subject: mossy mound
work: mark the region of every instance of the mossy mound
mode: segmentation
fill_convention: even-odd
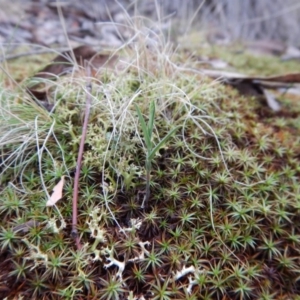
[[[80,75],[66,77],[54,83],[51,92],[55,110],[49,113],[30,99],[26,94],[2,88],[0,117],[2,162],[1,166],[0,235],[2,296],[11,299],[22,297],[29,299],[295,299],[300,292],[299,278],[300,248],[300,192],[299,188],[300,166],[299,120],[300,105],[284,98],[281,115],[271,112],[260,99],[240,96],[236,90],[213,81],[179,65],[183,54],[167,51],[167,47],[153,46],[148,49],[143,44],[121,54],[127,62],[120,71],[106,71],[92,79],[92,103],[80,180],[78,211],[78,231],[83,248],[78,251],[71,236],[73,184],[87,93],[86,84],[91,80]],[[151,173],[151,192],[147,207],[141,208],[145,193],[146,181],[145,160],[146,156],[145,141],[135,105],[139,107],[147,120],[151,100],[156,102],[153,143],[157,144],[173,127],[180,127],[153,159]],[[66,176],[63,199],[57,203],[57,209],[45,206],[48,194],[62,175]]]

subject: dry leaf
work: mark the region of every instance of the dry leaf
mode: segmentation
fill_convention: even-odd
[[[274,112],[280,111],[281,107],[279,103],[277,101],[274,94],[269,91],[265,89],[263,89],[263,92],[265,96],[268,106],[274,111],[276,111]]]
[[[300,83],[300,73],[290,73],[281,75],[273,76],[248,76],[244,74],[224,71],[212,70],[207,69],[203,69],[202,68],[201,73],[215,79],[218,79],[223,81],[227,80],[236,80],[252,82],[258,83],[263,82],[276,82],[282,85],[284,83],[292,84],[296,83]]]
[[[71,72],[74,68],[74,58],[76,63],[82,67],[84,67],[87,62],[92,68],[94,73],[96,72],[98,73],[101,68],[109,69],[110,68],[114,68],[116,64],[118,56],[116,55],[111,55],[108,53],[100,53],[96,51],[91,47],[86,45],[82,45],[71,50],[63,52],[59,55],[54,58],[46,67],[33,76],[33,79],[38,82],[32,86],[27,86],[27,91],[34,100],[44,107],[49,111],[51,111],[54,105],[49,101],[49,97],[50,89],[53,85],[53,82],[62,76],[67,74]]]
[[[291,88],[281,88],[280,87],[279,92],[286,94],[295,95],[297,96],[300,96],[300,85],[295,85]]]
[[[281,57],[281,59],[282,61],[295,60],[295,59],[298,60],[300,59],[300,51],[297,47],[291,46],[289,46],[286,50],[284,54]]]
[[[53,192],[51,196],[48,201],[47,200],[46,206],[51,206],[55,205],[57,201],[58,201],[62,198],[62,194],[64,183],[64,176],[62,176],[61,179],[53,189]]]
[[[244,74],[221,71],[203,69],[205,70],[201,70],[202,73],[210,77],[230,85],[238,89],[241,94],[248,95],[256,96],[263,95],[268,105],[273,111],[277,112],[281,110],[281,106],[280,105],[275,98],[275,96],[268,90],[277,90],[285,88],[287,90],[296,85],[300,83],[300,73],[289,73],[281,75],[271,76],[266,77],[258,76],[247,76]]]
[[[224,69],[228,67],[228,63],[220,59],[213,59],[207,62],[214,68],[217,69]]]
[[[16,225],[18,226],[13,227],[13,231],[16,232],[20,232],[25,233],[29,232],[30,229],[38,226],[40,223],[36,221],[32,220],[28,221],[22,224]]]

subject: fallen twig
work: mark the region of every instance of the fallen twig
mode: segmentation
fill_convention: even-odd
[[[86,100],[86,104],[84,120],[82,131],[82,135],[80,143],[77,161],[76,171],[75,173],[73,193],[72,206],[72,227],[71,236],[75,239],[77,248],[79,251],[82,247],[81,243],[80,245],[80,240],[78,236],[77,225],[77,220],[78,200],[79,178],[80,177],[81,165],[83,154],[85,140],[87,132],[88,121],[90,112],[91,102],[91,92],[90,71],[90,67],[87,67],[88,72],[87,95]]]

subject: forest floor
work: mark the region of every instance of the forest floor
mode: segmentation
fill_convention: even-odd
[[[192,31],[183,36],[175,36],[171,28],[118,14],[119,23],[95,25],[91,10],[87,13],[76,6],[68,12],[62,5],[61,16],[52,6],[26,5],[26,17],[21,21],[20,11],[0,15],[1,28],[0,131],[0,299],[280,299],[299,299],[300,289],[300,189],[300,61],[296,50],[271,42],[231,43],[206,32]]]

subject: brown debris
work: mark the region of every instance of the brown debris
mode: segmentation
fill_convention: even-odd
[[[39,101],[47,110],[51,110],[53,106],[49,104],[48,95],[51,84],[46,84],[45,80],[53,81],[57,78],[72,72],[76,66],[80,66],[81,68],[85,68],[88,64],[95,72],[104,66],[108,68],[113,66],[117,59],[117,55],[111,56],[108,54],[100,53],[96,52],[91,46],[83,45],[68,51],[66,51],[57,56],[43,69],[33,76],[33,80],[34,79],[41,81],[33,86],[28,87],[27,90],[34,99]]]
[[[222,71],[203,69],[201,73],[219,81],[232,86],[239,90],[241,94],[253,96],[263,96],[266,101],[268,105],[273,111],[277,112],[281,109],[280,105],[276,100],[275,95],[269,91],[269,89],[278,90],[283,88],[288,89],[294,85],[300,83],[300,73],[293,73],[266,77],[258,76],[248,76],[244,74]]]
[[[14,232],[18,232],[25,233],[29,232],[30,229],[35,227],[39,226],[40,222],[34,221],[35,220],[31,220],[29,221],[28,221],[22,224],[15,226],[13,229]]]

